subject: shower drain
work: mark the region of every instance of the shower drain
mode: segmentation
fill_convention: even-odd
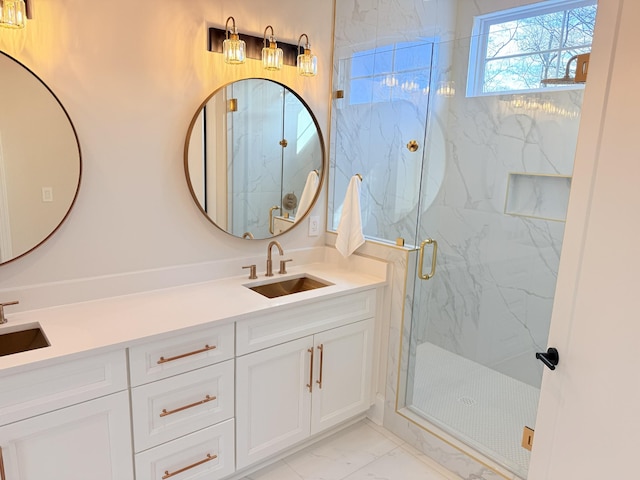
[[[463,396],[464,397],[460,397],[456,400],[464,405],[469,407],[473,406],[477,404],[477,401],[474,399],[469,397]]]

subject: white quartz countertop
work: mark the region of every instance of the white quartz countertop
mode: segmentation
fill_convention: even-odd
[[[377,273],[361,273],[352,269],[341,269],[332,264],[314,263],[289,268],[289,273],[268,278],[261,275],[255,280],[249,280],[247,274],[239,276],[121,296],[17,313],[7,315],[10,322],[0,327],[0,334],[16,330],[22,330],[31,325],[40,325],[51,346],[0,357],[0,376],[46,365],[42,362],[52,363],[95,352],[125,347],[150,340],[154,337],[218,322],[232,322],[260,311],[282,309],[292,304],[299,305],[377,287],[386,284],[386,277]],[[325,287],[271,299],[265,297],[251,290],[245,286],[298,277],[304,274],[333,284]]]

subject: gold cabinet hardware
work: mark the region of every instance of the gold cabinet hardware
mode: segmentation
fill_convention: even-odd
[[[435,274],[436,270],[437,256],[437,241],[430,238],[428,238],[422,242],[420,246],[419,262],[418,273],[419,278],[423,280],[428,280],[432,278]],[[426,274],[423,273],[424,253],[424,246],[433,244],[432,260],[431,265],[431,269],[430,273]]]
[[[205,399],[198,401],[188,405],[171,410],[163,409],[159,416],[163,417],[183,411],[209,402],[217,399],[217,397],[215,396],[206,395]]]
[[[213,460],[217,458],[217,455],[207,454],[206,458],[188,466],[180,469],[173,472],[165,471],[165,474],[161,478],[165,480],[179,474],[191,469],[208,462]]]
[[[228,112],[237,112],[238,110],[238,99],[236,98],[232,98],[228,100],[228,104],[227,107]]]
[[[323,368],[323,352],[324,348],[323,347],[323,343],[316,348],[319,350],[320,354],[320,360],[319,379],[315,382],[318,384],[318,388],[322,390]]]
[[[344,97],[344,90],[336,90],[335,94],[335,98],[339,99],[343,99]]]
[[[4,464],[3,457],[2,449],[0,446],[0,480],[6,480]]]
[[[310,359],[310,368],[309,383],[306,385],[309,390],[310,394],[312,392],[313,382],[313,366],[314,352],[313,348],[306,349],[308,353],[309,352],[311,356]]]
[[[172,357],[166,358],[163,355],[157,362],[157,364],[161,364],[173,361],[190,356],[205,352],[211,350],[218,348],[216,345],[210,346],[207,344],[204,348],[191,352]]]
[[[412,140],[407,143],[407,149],[411,152],[416,152],[419,148],[418,142],[416,140]]]
[[[288,143],[286,139],[282,139],[279,143],[283,148],[286,148],[288,145]]]

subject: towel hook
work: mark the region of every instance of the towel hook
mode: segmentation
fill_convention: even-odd
[[[360,180],[362,183],[363,179],[363,178],[361,174],[360,173],[356,173],[355,176],[357,176]]]

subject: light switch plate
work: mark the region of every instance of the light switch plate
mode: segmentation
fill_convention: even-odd
[[[315,215],[309,217],[309,222],[308,235],[311,236],[318,236],[319,234],[319,216]]]
[[[53,202],[53,187],[42,187],[42,202]]]

